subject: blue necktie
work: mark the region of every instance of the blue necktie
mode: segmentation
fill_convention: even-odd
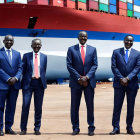
[[[128,51],[130,50],[126,49],[125,52],[126,50],[125,57],[125,61],[127,64],[128,60]]]
[[[12,51],[8,50],[7,49],[8,55],[8,57],[10,65],[12,65],[12,60],[10,52]]]

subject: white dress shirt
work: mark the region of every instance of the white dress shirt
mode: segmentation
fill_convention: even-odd
[[[81,54],[81,49],[82,47],[80,46],[85,46],[84,47],[85,57],[86,55],[86,45],[87,47],[86,43],[83,45],[81,45],[79,42],[79,49]]]
[[[130,49],[126,49],[124,46],[124,54],[126,54],[126,50],[128,50],[128,58],[129,56],[131,51],[131,47]]]
[[[38,75],[40,78],[40,52],[36,53],[39,55],[37,55],[38,63],[38,73],[39,71]],[[35,77],[34,72],[34,66],[35,56],[35,52],[33,52],[33,70],[32,77]]]

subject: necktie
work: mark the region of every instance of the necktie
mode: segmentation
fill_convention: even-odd
[[[34,74],[35,78],[39,78],[38,63],[38,60],[37,55],[39,54],[35,53],[34,68]]]
[[[84,65],[85,61],[85,55],[84,46],[82,44],[81,49],[81,55],[83,63]]]
[[[8,55],[8,57],[10,65],[12,65],[12,60],[10,52],[12,51],[8,50],[7,49]]]
[[[127,64],[128,60],[128,51],[130,50],[126,49],[125,52],[126,50],[125,57],[125,61]]]

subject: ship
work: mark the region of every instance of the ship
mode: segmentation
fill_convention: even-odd
[[[98,81],[105,80],[112,80],[113,76],[111,69],[111,58],[113,50],[120,47],[124,47],[123,41],[125,36],[129,34],[134,37],[134,41],[133,48],[134,48],[140,51],[140,21],[138,17],[130,17],[98,11],[93,11],[79,10],[71,8],[65,7],[60,7],[52,5],[23,4],[12,3],[10,4],[0,4],[0,42],[0,46],[3,47],[3,39],[5,35],[10,34],[14,36],[15,42],[13,48],[20,51],[21,55],[27,52],[32,51],[31,46],[31,41],[35,38],[40,38],[42,42],[42,46],[41,51],[48,56],[47,75],[47,80],[67,79],[69,78],[69,74],[67,70],[66,63],[66,58],[68,47],[72,46],[78,43],[78,39],[77,39],[79,31],[86,31],[88,34],[88,39],[87,44],[94,46],[97,50],[98,60],[98,68],[96,74],[96,78]]]

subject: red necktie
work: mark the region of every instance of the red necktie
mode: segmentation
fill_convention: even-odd
[[[38,63],[38,60],[37,55],[39,54],[35,53],[34,68],[34,74],[35,78],[39,78]]]
[[[84,47],[86,47],[82,45],[81,48],[81,55],[83,63],[84,65],[85,61],[85,54]]]

